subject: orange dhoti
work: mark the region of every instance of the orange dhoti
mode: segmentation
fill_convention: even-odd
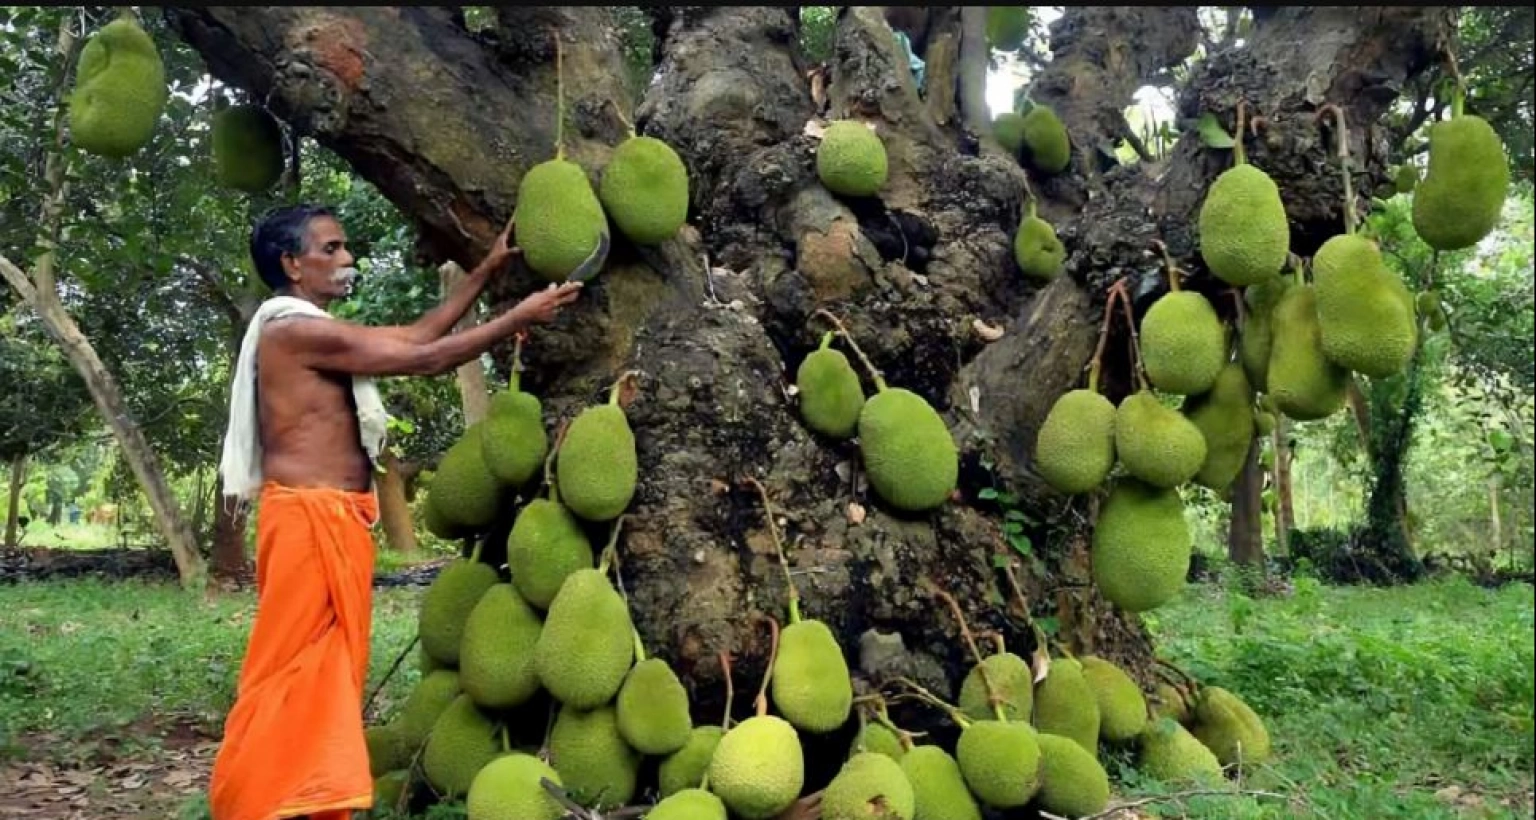
[[[321,488],[289,488],[269,482],[263,486],[258,509],[257,544],[257,609],[238,683],[236,702],[227,717],[222,744],[211,775],[210,800],[213,820],[270,820],[302,816],[337,820],[372,805],[373,786],[361,712],[368,660],[374,551],[370,529],[379,512],[374,494]]]

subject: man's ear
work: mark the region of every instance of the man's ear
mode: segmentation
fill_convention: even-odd
[[[298,282],[301,277],[296,258],[292,254],[284,253],[281,258],[284,273],[291,282]]]

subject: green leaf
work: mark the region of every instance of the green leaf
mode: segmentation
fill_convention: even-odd
[[[1233,138],[1220,124],[1212,113],[1206,112],[1198,119],[1196,127],[1202,141],[1207,147],[1216,148],[1230,148],[1235,144]]]
[[[1033,619],[1035,624],[1046,636],[1054,636],[1059,632],[1060,628],[1059,618],[1052,616]]]
[[[1032,556],[1032,541],[1025,535],[1019,533],[1008,536],[1008,542],[1011,547],[1020,554],[1027,557]]]
[[[978,493],[978,498],[981,500],[995,500],[1000,496],[997,490],[993,488],[983,488]]]

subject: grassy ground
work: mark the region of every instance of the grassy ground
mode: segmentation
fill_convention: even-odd
[[[1212,585],[1192,587],[1182,599],[1148,616],[1166,657],[1207,682],[1231,687],[1266,716],[1278,752],[1275,764],[1249,777],[1241,788],[1281,793],[1289,799],[1198,797],[1144,806],[1161,816],[1233,817],[1530,817],[1533,758],[1533,598],[1530,586],[1517,584],[1490,592],[1456,580],[1394,590],[1332,589],[1299,578],[1294,596],[1253,600]],[[69,783],[101,772],[95,793],[124,806],[123,794],[138,797],[144,813],[37,814],[42,817],[165,817],[203,785],[222,714],[228,707],[254,604],[250,594],[196,600],[165,586],[82,581],[0,587],[0,793],[50,777]],[[370,690],[411,638],[419,589],[377,589]],[[1165,793],[1107,755],[1120,794],[1138,796]],[[409,656],[376,704],[388,712],[418,676]]]

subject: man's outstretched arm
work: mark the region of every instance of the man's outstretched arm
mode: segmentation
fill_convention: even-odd
[[[409,325],[391,327],[383,329],[404,341],[422,344],[442,338],[458,323],[481,293],[491,277],[505,266],[510,259],[520,253],[520,249],[508,245],[512,228],[511,223],[497,238],[491,250],[479,264],[454,286],[440,304],[425,313],[415,322]]]

